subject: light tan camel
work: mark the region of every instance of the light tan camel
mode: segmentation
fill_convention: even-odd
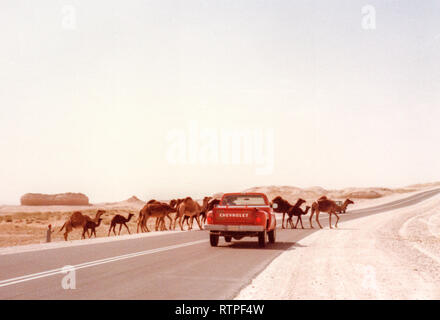
[[[196,201],[191,198],[192,197],[188,197],[182,201],[177,207],[177,212],[174,219],[173,228],[174,230],[176,226],[177,219],[179,219],[179,224],[183,232],[183,223],[182,219],[186,216],[190,217],[190,222],[188,230],[192,229],[193,220],[195,217],[200,230],[203,230],[200,220],[200,214],[203,210],[207,208],[209,201],[212,197],[204,197],[202,206]]]
[[[97,224],[99,220],[99,218],[106,212],[103,210],[98,210],[96,214],[94,219],[91,218],[87,215],[83,215],[81,212],[77,211],[73,213],[70,217],[63,225],[59,231],[60,233],[65,227],[64,238],[66,242],[67,240],[68,234],[75,228],[80,228],[84,229],[88,221],[91,221]],[[85,238],[84,231],[81,238]]]
[[[329,227],[332,228],[331,219],[332,214],[334,214],[335,215],[337,219],[335,224],[335,228],[337,228],[337,224],[339,220],[339,215],[338,217],[337,211],[340,207],[333,201],[324,196],[323,196],[313,203],[311,209],[311,214],[309,220],[311,229],[312,227],[313,229],[312,220],[313,216],[316,212],[316,221],[321,229],[322,229],[322,227],[319,221],[319,213],[322,212],[327,212],[329,215]]]

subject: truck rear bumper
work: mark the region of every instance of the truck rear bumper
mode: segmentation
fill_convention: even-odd
[[[264,227],[260,225],[221,225],[205,224],[204,227],[205,230],[215,231],[219,232],[223,231],[230,232],[259,232],[264,231]]]

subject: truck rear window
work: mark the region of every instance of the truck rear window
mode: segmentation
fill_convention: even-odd
[[[251,206],[262,205],[266,205],[265,199],[263,196],[257,195],[230,195],[228,196],[224,196],[222,203],[222,205],[235,206],[233,205],[240,206]]]

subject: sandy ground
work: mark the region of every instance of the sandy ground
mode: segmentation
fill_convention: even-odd
[[[42,244],[46,242],[46,231],[50,223],[55,231],[52,235],[52,242],[64,242],[63,232],[58,232],[64,223],[74,211],[79,211],[93,218],[97,211],[101,209],[106,211],[100,226],[96,228],[97,238],[107,237],[111,219],[117,214],[127,217],[129,213],[135,214],[127,224],[132,234],[136,232],[138,215],[139,211],[144,205],[144,201],[133,201],[129,200],[119,202],[111,203],[96,204],[88,206],[3,206],[0,210],[0,247],[5,247],[29,245],[34,244]],[[69,241],[81,239],[82,230],[78,229],[74,229],[68,236]],[[155,226],[155,219],[149,219],[148,224],[149,229],[153,230]],[[121,236],[128,235],[127,229],[122,227],[121,232]],[[167,226],[169,228],[169,220],[166,220]],[[119,225],[115,230],[119,233]],[[170,217],[174,217],[173,213]]]
[[[338,229],[323,229],[303,239],[276,259],[249,285],[240,292],[235,299],[440,299],[440,196],[436,196],[417,205],[340,223]]]

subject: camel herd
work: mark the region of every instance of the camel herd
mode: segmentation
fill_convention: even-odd
[[[304,229],[301,216],[307,214],[310,208],[311,210],[311,214],[309,220],[311,229],[313,228],[312,219],[314,214],[316,217],[316,221],[321,229],[322,227],[319,221],[319,216],[320,212],[325,212],[329,214],[329,227],[332,228],[331,218],[333,213],[337,219],[335,225],[336,229],[339,219],[338,213],[345,213],[347,208],[349,204],[355,204],[351,199],[346,199],[342,205],[338,205],[335,201],[329,199],[325,196],[321,197],[313,203],[311,207],[306,205],[306,210],[303,211],[300,207],[302,204],[306,202],[304,199],[299,198],[295,204],[291,205],[288,201],[284,199],[280,196],[276,196],[271,202],[278,204],[274,211],[283,214],[282,219],[282,228],[284,228],[284,221],[286,213],[289,217],[286,221],[286,227],[290,222],[291,228],[296,228],[300,221],[302,229]],[[294,215],[297,219],[295,226],[293,226],[292,219]]]
[[[137,232],[149,232],[148,225],[148,220],[156,217],[155,230],[158,231],[168,230],[166,226],[166,218],[169,222],[169,230],[175,230],[177,222],[183,232],[185,222],[190,231],[192,227],[195,219],[200,229],[203,229],[202,225],[206,222],[206,217],[207,213],[220,203],[220,200],[209,197],[204,197],[201,205],[190,197],[180,199],[173,199],[169,203],[152,200],[148,201],[145,205],[139,212],[137,223]],[[311,208],[311,214],[309,219],[311,228],[313,228],[312,219],[314,214],[319,227],[322,228],[319,219],[320,212],[327,212],[329,215],[329,225],[332,229],[331,219],[332,215],[336,215],[336,227],[339,220],[338,213],[345,212],[348,205],[355,203],[347,198],[344,203],[340,205],[324,196],[314,202],[304,210],[300,206],[306,202],[306,200],[299,198],[293,206],[280,196],[276,196],[271,203],[275,212],[282,213],[282,228],[284,229],[285,216],[287,213],[286,227],[290,225],[291,229],[296,229],[299,222],[304,230],[301,216],[306,215]],[[85,238],[86,232],[90,239],[94,234],[96,238],[96,228],[100,226],[102,220],[101,216],[106,213],[104,210],[98,210],[94,218],[77,211],[73,213],[63,225],[59,231],[60,232],[65,228],[64,238],[67,242],[68,235],[74,228],[83,228],[82,239]],[[127,218],[118,214],[112,218],[108,232],[109,237],[112,230],[116,236],[116,226],[119,225],[119,236],[124,225],[130,235],[130,231],[127,224],[135,214],[129,213]],[[297,217],[296,224],[293,223],[293,217]],[[175,212],[174,219],[169,215]]]

